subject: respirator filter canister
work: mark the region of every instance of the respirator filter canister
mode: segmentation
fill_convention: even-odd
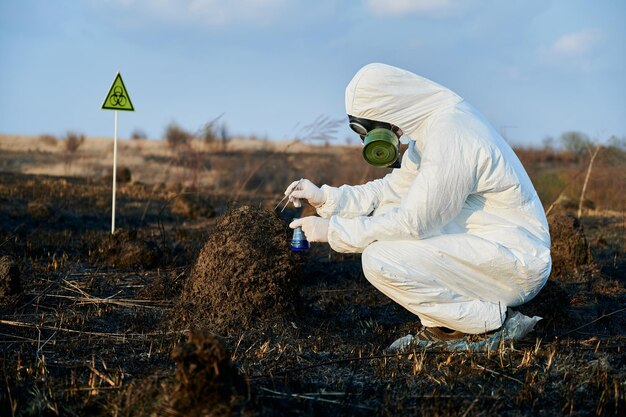
[[[368,132],[363,141],[364,146],[362,152],[364,159],[370,164],[377,167],[388,167],[394,164],[398,159],[400,142],[398,136],[391,130],[383,128],[377,128]]]

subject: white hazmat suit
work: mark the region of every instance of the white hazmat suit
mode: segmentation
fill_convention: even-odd
[[[316,209],[320,216],[328,219],[328,242],[335,251],[361,253],[364,275],[380,291],[419,317],[424,326],[441,326],[471,334],[483,333],[499,328],[505,320],[507,308],[517,306],[532,299],[546,282],[551,268],[549,231],[543,207],[527,174],[511,148],[481,114],[449,89],[405,70],[382,64],[370,64],[359,70],[345,90],[346,113],[356,117],[385,122],[398,126],[411,139],[400,168],[380,179],[356,186],[321,186],[326,201]]]

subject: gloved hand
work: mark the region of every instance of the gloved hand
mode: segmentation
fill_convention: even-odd
[[[306,199],[313,207],[317,208],[324,204],[325,200],[325,196],[323,191],[308,179],[300,179],[302,180],[295,181],[290,184],[285,191],[284,195],[289,195],[289,200],[293,203],[295,207],[301,207],[301,199]]]
[[[309,242],[328,242],[328,236],[329,220],[327,219],[315,216],[307,217],[296,219],[289,224],[290,228],[294,229],[300,226],[306,237]]]

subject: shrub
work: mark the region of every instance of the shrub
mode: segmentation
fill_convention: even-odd
[[[73,161],[76,153],[85,140],[85,135],[72,132],[68,132],[65,137],[64,142],[64,157],[66,168],[66,172],[69,173]]]
[[[188,146],[192,138],[192,135],[174,122],[172,122],[166,127],[165,136],[169,149],[176,150]]]
[[[131,135],[131,139],[134,140],[138,140],[147,139],[147,135],[143,130],[139,129],[134,129]]]
[[[65,150],[70,154],[74,154],[85,141],[85,137],[83,134],[79,134],[74,132],[67,132],[65,139]]]
[[[220,124],[219,119],[221,118],[221,114],[219,117],[207,123],[202,127],[201,132],[201,136],[206,145],[211,145],[219,141],[221,145],[222,150],[225,151],[229,142],[231,138],[226,123],[222,122]]]
[[[231,139],[231,137],[227,127],[225,123],[222,123],[219,128],[219,138],[222,145],[222,150],[225,151]]]
[[[585,134],[580,132],[574,131],[571,131],[561,134],[560,139],[561,143],[566,150],[579,157],[580,157],[586,154],[588,150],[588,148],[592,143],[589,137]]]
[[[206,123],[200,130],[200,135],[205,144],[210,145],[214,144],[218,140],[218,136],[216,132],[217,123],[221,115],[219,117]]]

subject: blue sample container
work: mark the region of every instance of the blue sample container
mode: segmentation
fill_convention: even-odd
[[[300,226],[295,228],[293,234],[292,239],[290,243],[290,249],[293,251],[305,251],[310,249],[310,244],[306,238],[306,237]]]

